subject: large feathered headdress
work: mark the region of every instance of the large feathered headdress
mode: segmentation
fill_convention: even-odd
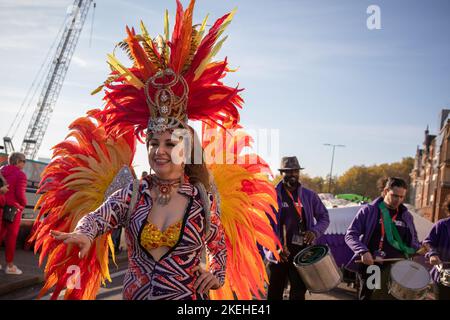
[[[231,120],[232,127],[239,122],[239,109],[243,102],[239,94],[240,89],[223,85],[222,80],[230,70],[226,59],[222,61],[212,61],[227,37],[219,39],[233,18],[234,11],[225,15],[216,21],[205,35],[207,16],[201,25],[193,26],[192,20],[195,1],[191,0],[188,8],[184,11],[180,2],[177,0],[177,11],[175,23],[171,39],[169,33],[169,23],[167,10],[165,16],[164,35],[152,39],[142,21],[140,26],[141,34],[137,34],[134,29],[125,28],[129,36],[117,46],[125,49],[133,63],[129,69],[118,61],[114,54],[108,56],[108,62],[112,70],[110,77],[94,93],[100,91],[102,87],[106,88],[105,100],[106,106],[103,112],[107,119],[105,125],[108,131],[122,131],[125,127],[133,126],[137,135],[141,138],[146,128],[153,132],[176,128],[186,127],[187,120],[199,120],[210,125],[220,125]]]

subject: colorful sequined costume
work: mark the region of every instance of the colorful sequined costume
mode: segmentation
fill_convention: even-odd
[[[242,131],[231,139],[224,139],[232,130],[241,129],[238,109],[242,106],[241,89],[225,86],[222,81],[229,71],[227,60],[212,61],[226,38],[220,39],[234,12],[225,15],[216,21],[206,34],[207,18],[201,24],[193,26],[192,19],[194,4],[192,0],[185,11],[177,0],[177,10],[173,32],[170,39],[168,15],[166,11],[164,36],[151,38],[142,22],[140,35],[127,27],[128,37],[118,45],[128,53],[134,65],[128,68],[121,64],[113,54],[107,57],[112,70],[110,77],[94,92],[104,91],[105,109],[88,111],[87,116],[76,120],[70,127],[69,139],[55,146],[52,160],[44,172],[41,185],[40,211],[30,241],[35,243],[35,252],[40,252],[40,264],[48,257],[45,269],[46,281],[40,295],[55,287],[52,298],[56,298],[64,288],[66,299],[94,299],[101,284],[110,279],[108,263],[109,249],[114,255],[110,232],[117,226],[124,225],[128,248],[129,268],[125,277],[123,294],[125,299],[188,299],[209,298],[195,293],[192,286],[196,278],[189,270],[198,265],[205,246],[208,253],[207,269],[217,277],[222,285],[220,289],[210,291],[210,299],[244,299],[261,298],[268,280],[258,245],[265,247],[277,256],[278,241],[272,230],[266,212],[272,214],[272,206],[277,208],[275,191],[266,177],[270,171],[268,165],[258,156],[242,152],[245,147],[251,147],[251,138]],[[142,141],[146,131],[165,130],[185,125],[188,119],[201,121],[203,125],[202,147],[206,150],[209,146],[222,140],[227,142],[213,148],[214,157],[227,154],[227,164],[208,163],[208,168],[214,179],[215,190],[205,196],[204,188],[186,181],[177,192],[188,196],[190,201],[183,220],[178,241],[159,261],[153,259],[142,236],[151,203],[149,180],[140,180],[137,205],[130,215],[126,214],[131,202],[133,183],[110,194],[117,177],[132,165],[136,141]],[[78,248],[58,241],[49,236],[49,229],[65,232],[79,231],[94,240],[86,259],[78,259]],[[67,270],[72,264],[83,270],[75,280]],[[205,134],[206,130],[217,133],[214,140]],[[243,161],[249,158],[257,159],[256,164]]]
[[[188,197],[189,201],[185,215],[183,219],[181,236],[176,243],[159,261],[155,260],[144,246],[140,240],[147,218],[152,206],[152,199],[150,195],[150,186],[148,180],[144,179],[140,184],[138,206],[132,214],[126,233],[129,261],[128,269],[124,280],[123,295],[124,299],[190,299],[206,298],[196,294],[193,286],[197,277],[191,270],[200,263],[201,253],[205,244],[210,254],[210,270],[219,280],[223,284],[225,279],[226,253],[225,238],[218,214],[215,211],[211,212],[211,228],[207,239],[205,233],[205,216],[203,212],[203,205],[197,188],[189,183],[182,184],[177,192]],[[113,194],[100,208],[84,217],[76,229],[92,239],[113,229],[118,225],[124,225],[132,191],[132,184],[127,188],[120,190]]]

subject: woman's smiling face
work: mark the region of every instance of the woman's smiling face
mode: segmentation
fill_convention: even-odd
[[[175,179],[180,177],[183,173],[183,167],[184,151],[182,139],[178,139],[173,135],[171,131],[165,131],[162,133],[153,133],[147,144],[148,156],[150,166],[155,172],[158,177],[162,179]]]

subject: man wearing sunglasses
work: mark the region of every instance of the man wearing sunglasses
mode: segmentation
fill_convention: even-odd
[[[382,181],[382,195],[370,204],[364,206],[360,209],[346,232],[345,241],[354,254],[346,268],[357,272],[359,285],[358,299],[363,300],[378,299],[387,300],[394,298],[388,294],[387,282],[392,262],[382,262],[382,260],[388,259],[405,258],[414,255],[420,247],[412,215],[403,204],[407,193],[407,184],[403,179],[392,177]],[[371,275],[367,268],[375,264],[380,267],[380,289],[375,289],[368,285],[368,280]],[[355,260],[360,260],[359,265],[355,264]]]

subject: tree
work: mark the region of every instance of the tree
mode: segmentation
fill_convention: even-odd
[[[377,189],[377,182],[380,178],[394,176],[404,179],[409,186],[410,182],[410,177],[409,175],[413,168],[414,164],[414,159],[410,157],[402,158],[402,161],[389,164],[374,165],[369,167],[363,166],[355,166],[346,171],[343,175],[338,178],[336,193],[353,193],[372,198],[377,198],[382,191]]]

